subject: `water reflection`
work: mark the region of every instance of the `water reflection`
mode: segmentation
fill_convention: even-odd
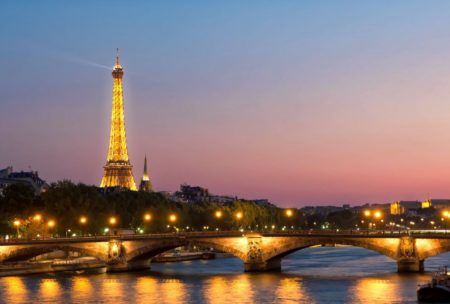
[[[53,278],[46,278],[40,281],[39,292],[39,297],[40,301],[45,302],[45,301],[52,302],[57,302],[59,297],[61,293],[61,287],[59,281]]]
[[[101,281],[100,294],[100,299],[109,299],[110,302],[117,303],[123,303],[132,300],[126,297],[125,291],[125,287],[128,287],[128,283],[126,280],[122,280],[116,276],[107,276]]]
[[[91,280],[88,277],[84,276],[75,276],[73,279],[73,300],[76,301],[82,301],[82,300],[91,298],[93,294],[93,288]]]
[[[277,303],[312,303],[316,303],[311,298],[306,292],[302,284],[302,281],[298,278],[288,277],[290,278],[284,278],[279,281],[278,286],[276,290],[276,295]]]
[[[354,303],[391,303],[396,300],[401,295],[398,284],[388,279],[376,278],[363,278],[358,280],[355,287],[350,291],[354,298]]]
[[[254,303],[253,294],[254,293],[252,284],[251,283],[251,276],[247,275],[238,275],[236,276],[232,276],[224,277],[216,276],[209,279],[205,282],[204,297],[207,303]]]
[[[28,292],[27,287],[25,283],[25,279],[21,277],[5,277],[2,281],[0,294],[4,297],[5,302],[10,303],[24,303],[28,302]]]

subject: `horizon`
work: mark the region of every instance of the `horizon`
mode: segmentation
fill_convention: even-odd
[[[60,3],[49,1],[34,3],[5,2],[0,13],[0,33],[3,39],[0,54],[3,72],[0,76],[0,136],[4,139],[0,149],[0,169],[9,166],[25,171],[30,166],[49,182],[65,179],[99,186],[108,149],[112,88],[112,71],[117,46],[124,71],[124,99],[128,149],[135,179],[140,182],[144,159],[147,154],[150,178],[156,191],[175,191],[183,183],[205,187],[212,193],[251,199],[265,198],[281,207],[300,208],[311,204],[336,206],[345,204],[386,203],[402,200],[424,200],[431,197],[450,197],[450,89],[448,85],[450,78],[450,3],[440,2],[432,6],[423,5],[424,1],[381,1],[374,3],[348,0],[338,4],[331,1],[288,1],[283,4],[257,1],[216,3],[202,1],[182,2],[137,2],[124,6],[115,1],[90,3]]]

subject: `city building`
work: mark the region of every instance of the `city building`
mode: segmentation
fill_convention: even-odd
[[[189,202],[206,202],[210,201],[210,195],[208,189],[198,186],[191,186],[186,184],[182,184],[181,186],[180,184],[180,191],[175,192],[175,197],[182,201]]]
[[[104,167],[104,172],[100,187],[102,188],[115,187],[119,187],[135,191],[137,190],[134,178],[132,172],[132,166],[129,160],[127,146],[124,113],[124,105],[122,79],[124,74],[123,69],[119,62],[118,50],[117,49],[116,62],[112,71],[113,83],[112,108],[111,124],[109,148],[107,156],[107,161]]]
[[[450,199],[427,199],[421,203],[422,208],[424,209],[428,208],[441,209],[446,209],[450,207]]]
[[[390,204],[390,214],[393,215],[401,215],[405,214],[409,212],[413,212],[421,208],[422,205],[420,201],[397,201]]]
[[[26,171],[14,172],[12,166],[8,166],[7,168],[0,170],[0,193],[7,187],[12,184],[24,184],[30,186],[37,195],[43,192],[48,188],[48,184],[44,180],[40,178],[37,171]]]
[[[144,164],[144,169],[142,178],[140,184],[139,189],[140,191],[151,192],[153,191],[153,189],[149,176],[147,168],[147,159],[145,155]]]

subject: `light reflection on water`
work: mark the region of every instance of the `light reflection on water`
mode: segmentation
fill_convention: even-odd
[[[49,274],[24,277],[10,277],[0,278],[0,302],[9,303],[145,303],[227,303],[346,303],[417,303],[415,292],[417,283],[428,280],[430,274],[400,275],[396,273],[396,263],[388,258],[367,250],[352,247],[348,248],[313,248],[300,251],[286,258],[283,262],[283,273],[242,274],[242,263],[234,258],[166,264],[154,264],[151,271],[146,272],[90,275],[75,275]],[[425,266],[427,271],[431,271],[450,262],[450,252],[427,260]]]

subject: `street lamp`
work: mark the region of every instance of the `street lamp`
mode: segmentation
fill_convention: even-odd
[[[177,218],[178,217],[174,214],[171,214],[169,217],[169,221],[173,223],[176,222]]]
[[[39,214],[35,214],[33,218],[33,220],[38,221],[40,221],[42,218],[43,217]]]
[[[85,216],[81,216],[79,222],[80,220],[80,224],[84,224],[83,225],[87,223],[87,218]]]
[[[114,217],[110,217],[109,220],[109,224],[111,225],[115,225],[117,223],[117,219]]]
[[[151,214],[147,213],[144,215],[144,221],[148,222],[149,221],[150,221],[152,217],[151,218]]]
[[[48,228],[51,229],[55,227],[55,222],[53,220],[49,220],[47,223]]]
[[[13,223],[16,228],[17,234],[17,238],[19,238],[19,228],[21,223],[20,220],[15,220]]]
[[[288,217],[292,217],[293,215],[293,211],[291,209],[287,209],[285,212],[286,216]]]
[[[221,218],[223,214],[221,214],[223,213],[219,210],[215,212],[215,217],[219,219]]]
[[[238,220],[242,219],[243,215],[242,212],[238,212],[236,213],[236,217]]]

